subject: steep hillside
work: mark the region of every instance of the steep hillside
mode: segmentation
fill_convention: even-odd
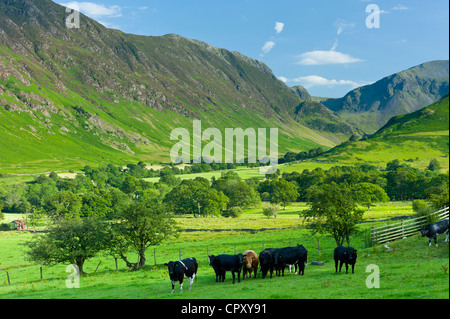
[[[415,111],[437,101],[447,94],[449,89],[449,63],[447,59],[446,61],[433,61],[422,64],[401,72],[388,76],[373,84],[361,87],[351,91],[342,98],[336,99],[329,99],[322,101],[325,106],[337,114],[340,118],[361,129],[368,134],[373,134],[387,122],[393,116],[410,113]]]
[[[293,109],[302,101],[290,88],[276,78],[270,69],[263,63],[240,54],[172,34],[160,37],[138,36],[107,28],[81,14],[80,29],[68,29],[65,25],[66,9],[48,0],[0,0],[0,143],[0,171],[75,168],[88,163],[120,162],[133,160],[168,161],[170,148],[174,142],[169,139],[171,130],[176,127],[184,127],[192,131],[192,119],[201,119],[203,128],[214,127],[221,129],[228,127],[276,127],[280,129],[279,146],[280,152],[310,149],[319,146],[327,148],[334,146],[337,140],[330,140],[320,132],[295,122],[292,118]]]
[[[446,131],[448,135],[449,125],[449,97],[448,94],[446,96],[437,102],[415,112],[408,114],[396,116],[390,119],[387,124],[372,136],[372,138],[381,138],[410,135],[418,135],[441,134],[441,132],[444,136]]]
[[[358,141],[348,141],[330,150],[320,158],[320,160],[335,161],[349,163],[369,163],[377,165],[398,159],[416,167],[425,168],[429,163],[431,159],[435,158],[440,162],[441,166],[444,170],[449,169],[449,98],[448,95],[440,100],[424,108],[409,114],[393,117],[386,125],[373,135]]]
[[[298,122],[306,126],[325,133],[332,134],[330,138],[339,137],[343,138],[354,135],[357,136],[362,136],[363,132],[355,128],[335,115],[321,103],[313,101],[303,101],[296,108],[294,119]]]

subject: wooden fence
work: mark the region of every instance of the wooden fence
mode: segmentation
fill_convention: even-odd
[[[441,220],[449,217],[449,206],[442,209],[433,213],[428,216],[424,216],[416,218],[402,220],[399,222],[371,229],[371,245],[380,244],[396,240],[411,236],[418,233],[417,232],[421,230],[419,229],[428,223],[428,218],[432,218],[436,220]]]

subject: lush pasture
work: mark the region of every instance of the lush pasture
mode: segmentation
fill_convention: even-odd
[[[363,236],[352,237],[352,246],[358,249],[358,259],[355,274],[335,274],[333,256],[334,240],[327,237],[313,237],[304,227],[284,230],[244,232],[229,231],[225,232],[183,232],[179,238],[147,250],[147,265],[139,271],[128,272],[123,262],[118,260],[119,269],[116,273],[114,257],[101,255],[86,262],[85,271],[90,274],[80,279],[80,289],[67,289],[65,281],[69,273],[65,272],[66,265],[43,266],[43,281],[40,280],[40,266],[24,260],[22,243],[33,236],[26,232],[0,232],[0,298],[79,298],[83,299],[100,298],[297,298],[449,298],[449,248],[441,236],[439,247],[428,247],[427,240],[416,236],[388,244],[391,249],[387,251],[382,245],[366,249]],[[308,249],[308,266],[303,277],[287,272],[284,277],[267,278],[262,280],[259,273],[257,279],[246,280],[232,285],[229,272],[224,283],[215,283],[215,275],[208,263],[207,254],[233,254],[235,247],[238,253],[250,248],[259,253],[263,248],[288,246],[290,241],[291,245],[302,244]],[[306,207],[293,205],[287,208],[286,212],[281,211],[277,219],[269,219],[258,215],[257,209],[248,210],[238,219],[181,217],[176,219],[182,227],[210,229],[219,228],[251,228],[297,226],[302,224],[297,213]],[[190,292],[186,289],[188,284],[184,285],[185,291],[181,294],[177,286],[174,294],[170,294],[171,287],[166,268],[162,265],[169,260],[178,260],[180,252],[182,258],[196,257],[199,263],[198,279]],[[406,203],[393,203],[374,207],[367,213],[382,219],[398,215],[411,214],[411,206]],[[380,269],[380,289],[368,289],[365,284],[368,274],[365,270],[368,264],[377,264]],[[310,266],[311,259],[324,262],[324,266]],[[363,230],[379,223],[363,223],[359,226]],[[8,285],[6,271],[12,284]],[[318,245],[320,239],[320,257]],[[156,251],[156,266],[154,255]]]

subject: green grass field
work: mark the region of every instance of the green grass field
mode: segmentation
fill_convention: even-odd
[[[416,236],[388,244],[391,250],[387,251],[381,246],[366,248],[363,236],[353,236],[351,245],[359,250],[355,274],[335,274],[332,254],[335,247],[334,239],[320,236],[320,257],[318,247],[318,238],[310,235],[309,229],[300,228],[283,230],[243,232],[232,231],[220,232],[203,231],[199,232],[183,232],[179,238],[147,250],[147,264],[140,271],[128,272],[123,262],[118,260],[119,269],[116,273],[114,259],[110,256],[100,255],[86,262],[85,271],[90,275],[80,278],[80,289],[66,289],[66,265],[43,266],[43,280],[40,279],[40,265],[24,260],[22,243],[33,236],[27,232],[0,232],[0,298],[73,299],[127,298],[140,299],[186,298],[193,299],[250,298],[255,299],[316,298],[324,299],[331,298],[449,298],[449,245],[443,242],[444,237],[439,237],[439,247],[428,247],[426,239]],[[302,244],[308,249],[308,266],[303,277],[285,271],[285,276],[261,279],[259,272],[256,279],[242,281],[233,285],[229,272],[224,283],[215,283],[215,275],[208,263],[207,254],[234,254],[235,245],[238,253],[250,248],[259,253],[263,248],[288,246],[290,241],[291,245]],[[281,211],[276,219],[268,219],[258,214],[258,209],[249,209],[238,219],[212,218],[176,218],[180,225],[187,228],[250,228],[295,226],[302,225],[297,213],[305,208],[300,205],[288,207],[286,212]],[[182,295],[177,285],[174,294],[170,293],[171,287],[166,267],[162,265],[169,260],[178,260],[181,251],[181,258],[196,257],[199,263],[198,279],[194,284],[192,291],[187,291],[186,283]],[[372,208],[367,214],[366,219],[378,219],[411,214],[411,203],[390,203]],[[380,288],[368,289],[365,283],[368,275],[365,271],[369,264],[376,264],[380,270]],[[361,223],[361,231],[381,223]],[[323,261],[325,266],[313,266],[309,264],[313,260]],[[8,284],[6,272],[9,273],[11,285]]]

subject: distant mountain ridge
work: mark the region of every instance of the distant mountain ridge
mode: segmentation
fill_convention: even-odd
[[[342,119],[369,134],[375,133],[380,128],[387,123],[390,118],[394,116],[413,112],[430,104],[437,101],[447,94],[449,90],[449,60],[438,60],[424,63],[404,71],[393,74],[382,79],[373,84],[354,89],[341,98],[333,99],[326,99],[321,102]]]
[[[449,97],[448,94],[438,101],[412,113],[396,116],[390,119],[387,124],[382,127],[375,133],[360,140],[348,141],[328,151],[322,156],[321,160],[336,161],[343,163],[367,163],[375,165],[385,164],[390,161],[397,159],[415,167],[423,168],[427,167],[431,159],[436,159],[441,165],[444,170],[449,170]]]

